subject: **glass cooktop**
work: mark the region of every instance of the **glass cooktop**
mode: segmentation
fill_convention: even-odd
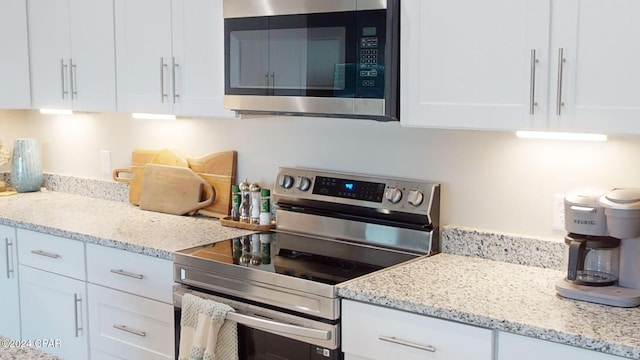
[[[179,253],[198,258],[221,263],[290,276],[326,284],[333,285],[376,271],[384,267],[325,255],[292,249],[297,247],[289,241],[279,244],[278,239],[278,233],[268,232],[238,237],[181,251]],[[322,241],[320,240],[301,237],[299,241]],[[340,245],[328,242],[321,247],[331,246],[335,247]]]

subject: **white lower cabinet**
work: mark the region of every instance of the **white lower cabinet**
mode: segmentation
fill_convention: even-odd
[[[96,357],[109,355],[116,358],[129,359],[174,359],[173,326],[173,306],[168,304],[104,287],[98,285],[88,284],[89,297],[90,339],[92,358],[95,353],[103,353]]]
[[[551,359],[576,360],[621,360],[625,358],[616,356],[556,343],[524,336],[503,332],[498,332],[497,343],[497,360],[528,360]]]
[[[32,345],[40,350],[56,355],[65,359],[88,359],[88,337],[87,306],[85,262],[83,242],[25,230],[17,229],[19,269],[20,279],[19,284],[22,339],[32,341]],[[45,339],[47,343],[35,343]]]
[[[20,314],[18,273],[17,248],[15,230],[14,228],[0,225],[0,243],[2,251],[0,251],[0,295],[0,331],[0,335],[15,339],[21,339],[20,326]]]
[[[41,350],[66,359],[88,359],[88,337],[86,303],[86,283],[81,281],[23,265],[20,265],[20,298],[22,333],[22,339],[33,341],[33,346]],[[47,346],[34,342],[47,339]]]
[[[396,359],[411,360],[416,359],[458,360],[463,359],[486,360],[493,360],[494,343],[492,330],[429,317],[349,300],[342,300],[342,349],[345,354],[345,360],[381,360]]]
[[[171,261],[87,243],[87,269],[89,300],[90,345],[92,359],[171,359],[175,358],[174,323],[174,315],[172,301],[172,265]]]

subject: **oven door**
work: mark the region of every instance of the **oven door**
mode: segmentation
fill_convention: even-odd
[[[356,10],[356,0],[332,1],[326,3],[326,8],[300,9],[292,11],[291,7],[277,6],[288,2],[273,2],[268,6],[250,1],[225,0],[225,107],[242,112],[251,112],[386,116],[385,101],[386,70],[385,57],[386,51],[387,9]],[[299,4],[322,3],[326,2],[295,0]],[[266,9],[270,12],[262,14],[255,9]],[[353,9],[345,10],[348,3],[353,3]]]
[[[339,345],[339,325],[335,323],[327,323],[253,305],[188,288],[184,286],[175,285],[173,295],[176,318],[176,358],[178,354],[182,297],[187,293],[206,299],[227,304],[236,310],[227,315],[227,320],[237,322],[238,326],[239,360],[265,360],[269,359],[314,360],[338,360],[343,358]]]

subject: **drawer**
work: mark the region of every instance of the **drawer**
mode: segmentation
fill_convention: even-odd
[[[66,276],[80,280],[86,280],[84,242],[22,229],[17,229],[18,255],[18,259],[19,263],[25,265],[47,271]]]
[[[90,346],[92,353],[104,353],[104,358],[141,359],[174,359],[174,310],[172,305],[88,283],[89,312]]]
[[[347,358],[368,359],[425,359],[454,360],[458,359],[493,360],[493,330],[477,327],[387,308],[346,300],[342,300],[342,348]]]
[[[172,261],[135,253],[123,250],[92,244],[87,244],[87,276],[88,282],[147,297],[170,304],[173,302],[172,295],[173,280]]]

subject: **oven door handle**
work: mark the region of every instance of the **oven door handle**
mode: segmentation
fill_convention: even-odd
[[[302,336],[315,339],[324,340],[330,340],[330,332],[328,331],[308,328],[300,326],[278,322],[268,319],[240,314],[235,312],[230,312],[226,314],[226,319],[249,327],[267,330],[286,334]]]

